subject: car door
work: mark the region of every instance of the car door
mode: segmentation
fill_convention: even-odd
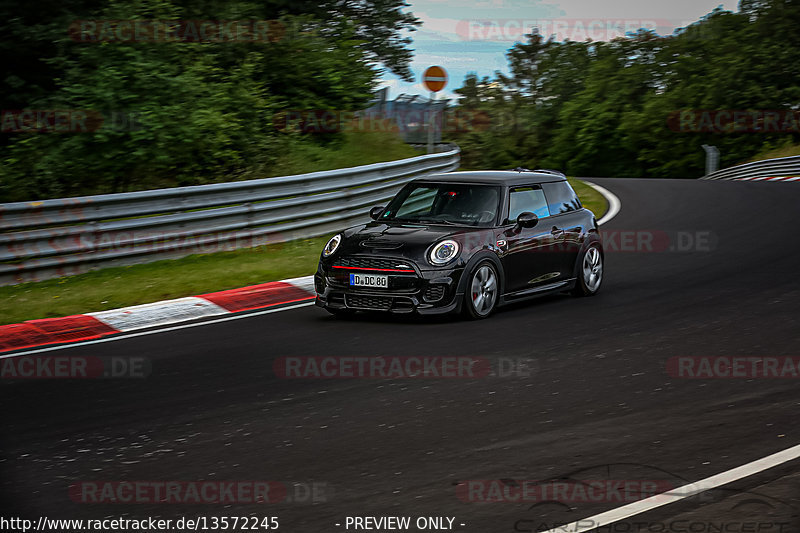
[[[553,278],[560,281],[573,277],[575,262],[580,249],[584,233],[583,222],[585,218],[581,211],[582,206],[574,191],[566,180],[542,184],[543,189],[551,216],[548,226],[553,236],[552,260],[551,267],[559,274]]]
[[[554,268],[552,249],[554,240],[549,223],[550,217],[546,199],[540,185],[529,185],[509,189],[508,214],[505,220],[506,228],[502,236],[506,242],[501,259],[505,273],[507,294],[532,289],[544,284],[559,273]],[[536,214],[539,218],[538,224],[531,228],[521,228],[516,223],[519,213],[530,212]]]

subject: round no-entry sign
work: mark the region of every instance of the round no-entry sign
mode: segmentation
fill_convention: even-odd
[[[425,70],[422,80],[426,88],[432,92],[437,92],[443,89],[447,82],[447,73],[442,67],[436,66],[431,66]]]

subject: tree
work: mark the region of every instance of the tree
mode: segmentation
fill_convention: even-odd
[[[525,43],[516,44],[508,53],[510,76],[495,75],[501,94],[492,95],[493,114],[502,116],[501,109],[523,119],[528,128],[524,131],[494,127],[466,147],[480,150],[478,157],[463,149],[463,159],[491,166],[509,154],[528,165],[559,168],[573,174],[630,177],[697,177],[703,174],[703,143],[720,147],[723,166],[736,164],[767,148],[800,141],[800,123],[793,132],[768,130],[761,119],[752,119],[744,131],[721,131],[716,126],[688,127],[676,117],[706,116],[717,117],[753,111],[753,117],[764,111],[786,112],[800,108],[800,37],[795,29],[800,26],[800,2],[796,0],[743,0],[741,13],[731,13],[718,8],[700,20],[663,38],[645,30],[610,42],[547,42],[532,34]],[[486,103],[478,97],[477,74],[466,78],[461,104]],[[499,152],[504,156],[486,158]]]

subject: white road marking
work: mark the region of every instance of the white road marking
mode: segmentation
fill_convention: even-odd
[[[598,220],[598,226],[608,222],[617,215],[621,208],[621,202],[618,197],[605,188],[588,181],[581,180],[605,197],[609,205],[607,211],[602,218]]]
[[[292,305],[275,309],[272,308],[261,311],[242,313],[235,313],[227,316],[196,323],[184,324],[164,328],[106,337],[87,341],[83,341],[39,348],[10,354],[0,355],[0,360],[8,358],[19,357],[32,354],[57,350],[73,348],[88,345],[121,340],[125,340],[136,337],[201,326],[245,318],[295,309],[307,306],[314,305],[314,302],[306,302]]]
[[[793,460],[800,457],[800,444],[727,471],[709,477],[699,481],[682,486],[668,492],[660,494],[581,520],[556,528],[549,530],[543,533],[581,533],[591,531],[619,521],[698,494],[758,473]]]

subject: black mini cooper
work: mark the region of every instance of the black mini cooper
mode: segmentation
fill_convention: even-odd
[[[583,207],[563,174],[553,171],[519,171],[447,172],[411,181],[401,189],[386,207],[375,207],[370,212],[371,222],[349,228],[331,238],[324,248],[315,277],[316,304],[337,315],[348,314],[359,310],[425,314],[461,312],[472,318],[487,318],[498,305],[553,292],[569,291],[578,296],[595,295],[602,283],[604,254],[594,214]]]

